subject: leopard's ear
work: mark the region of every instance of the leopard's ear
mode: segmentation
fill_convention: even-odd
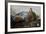
[[[30,7],[29,12],[32,12],[32,8],[31,9]]]
[[[28,15],[31,16],[32,16],[32,8],[30,8],[29,11]]]

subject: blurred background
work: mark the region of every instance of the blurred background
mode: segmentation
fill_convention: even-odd
[[[40,19],[41,15],[41,7],[39,6],[22,6],[12,5],[10,6],[11,16],[11,28],[25,28],[36,27],[40,27],[41,17]]]

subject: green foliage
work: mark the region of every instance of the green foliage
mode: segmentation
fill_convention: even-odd
[[[35,21],[36,19],[36,13],[32,11],[33,17]]]

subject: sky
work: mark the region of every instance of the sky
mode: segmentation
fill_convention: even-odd
[[[36,13],[37,15],[41,16],[41,7],[39,6],[24,6],[18,5],[20,6],[16,5],[12,5],[10,7],[12,10],[11,9],[11,13],[14,17],[15,14],[23,11],[28,12],[29,12],[29,9],[32,8],[32,11]]]

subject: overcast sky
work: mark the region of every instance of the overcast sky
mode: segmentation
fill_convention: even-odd
[[[16,15],[15,14],[23,11],[28,12],[31,7],[33,9],[31,10],[37,14],[37,15],[41,16],[41,7],[39,6],[23,6],[11,5],[12,11],[12,15]]]

